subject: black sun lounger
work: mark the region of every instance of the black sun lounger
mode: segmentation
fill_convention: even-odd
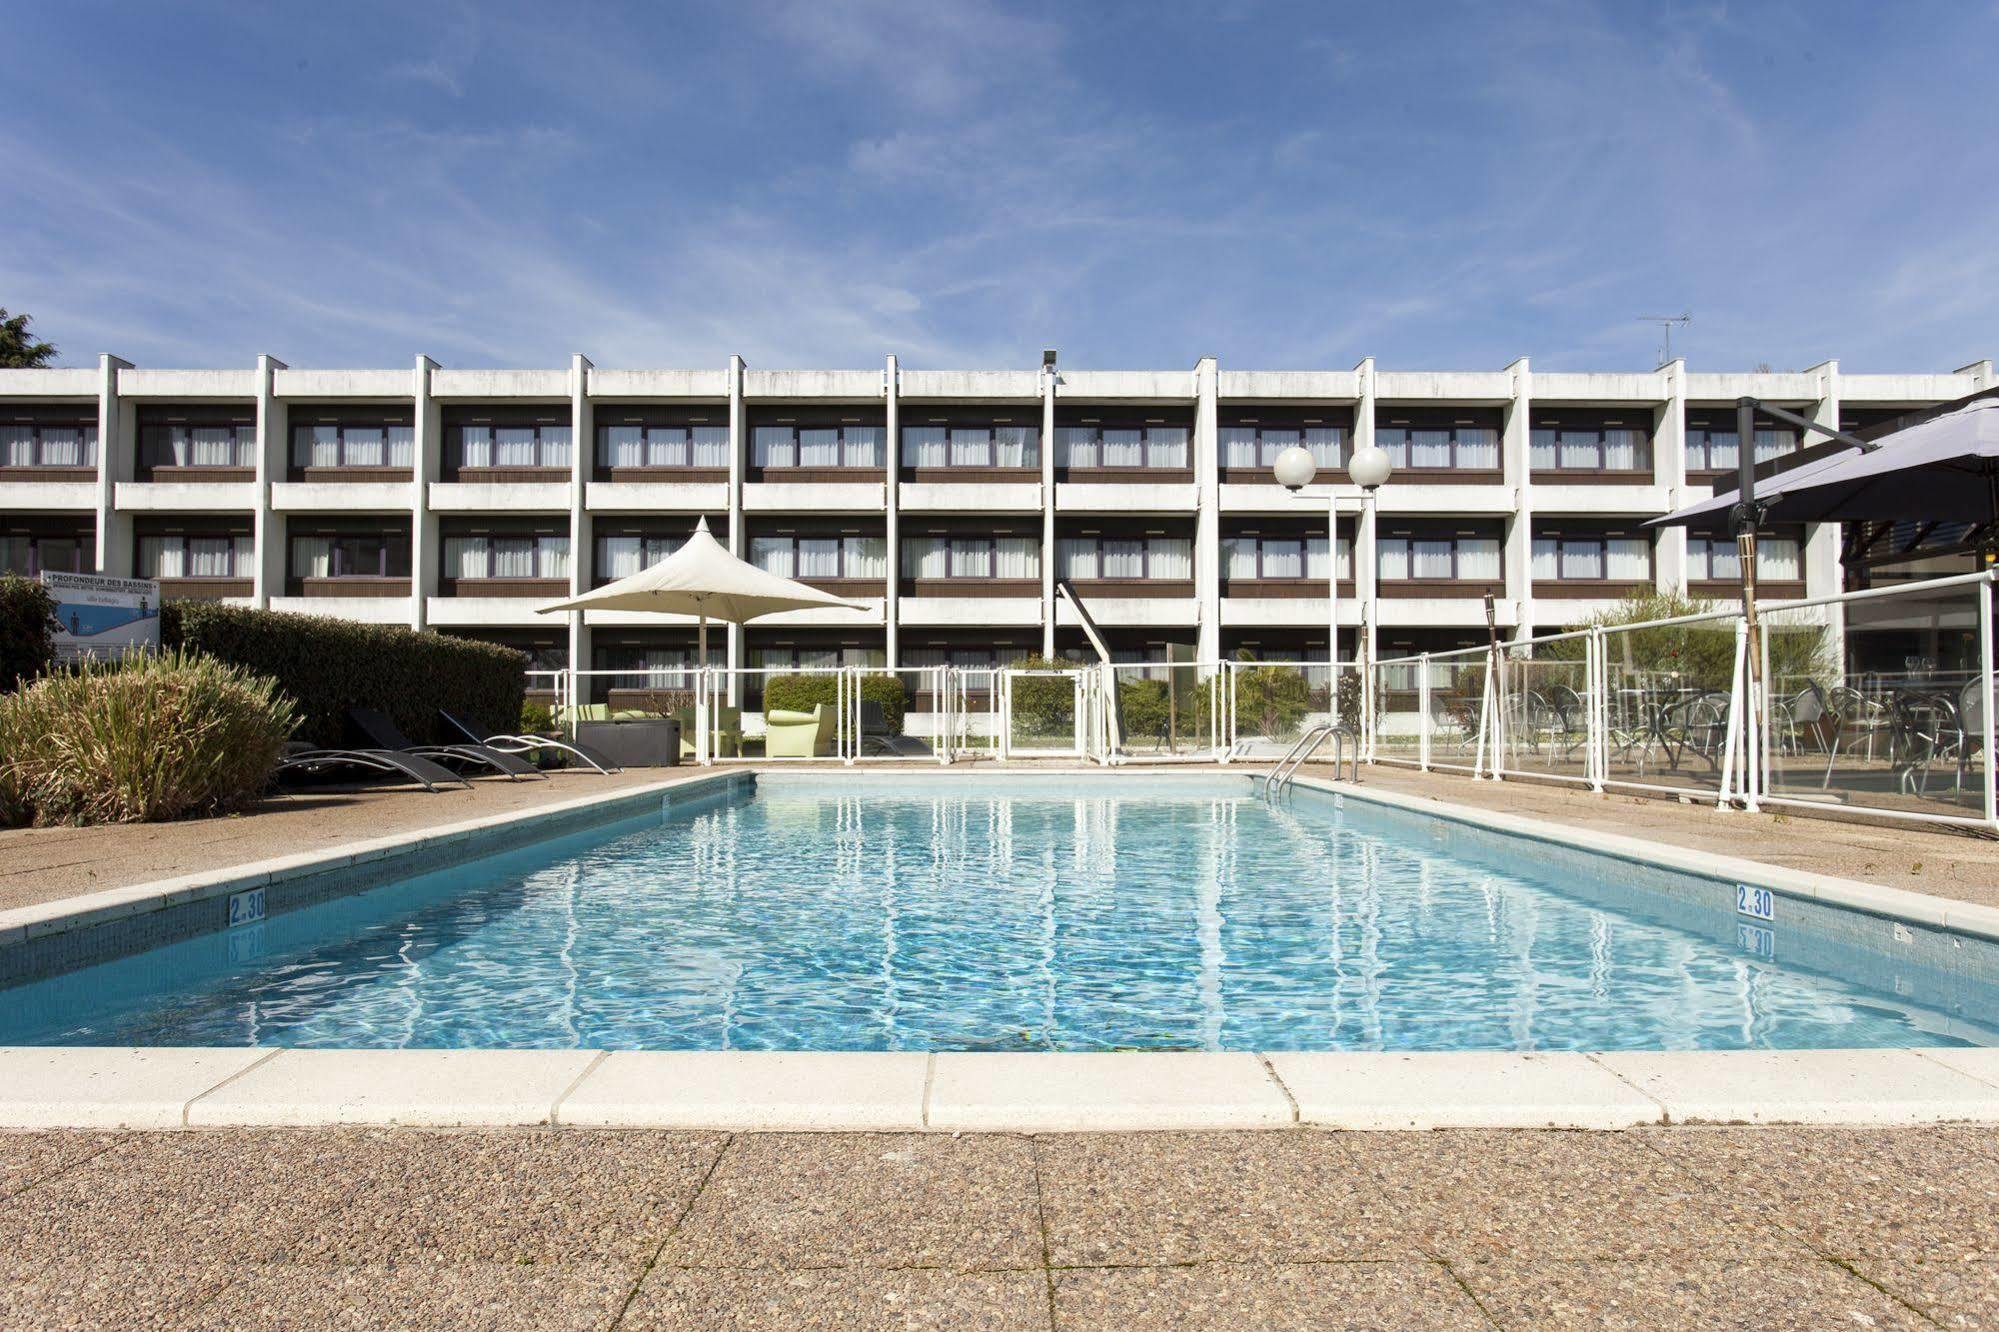
[[[469,787],[470,783],[462,776],[426,758],[388,750],[321,749],[302,744],[290,744],[274,770],[274,776],[292,772],[314,774],[341,768],[357,768],[368,772],[391,773],[422,785],[427,791],[436,791],[441,784]]]
[[[483,737],[463,720],[446,710],[439,708],[439,715],[448,727],[462,735],[468,743],[491,748],[510,754],[530,754],[543,749],[550,749],[571,755],[601,773],[622,772],[621,766],[604,754],[586,745],[539,736],[500,734]]]
[[[349,716],[373,745],[402,755],[418,757],[446,764],[454,763],[479,765],[516,781],[524,777],[547,778],[538,768],[519,757],[481,744],[420,745],[412,741],[384,714],[372,709],[357,708],[349,710]]]

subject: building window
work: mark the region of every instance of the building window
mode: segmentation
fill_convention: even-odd
[[[759,668],[771,671],[830,670],[845,667],[881,668],[887,663],[883,649],[851,645],[832,647],[802,647],[791,644],[757,649],[750,654]]]
[[[604,465],[614,468],[669,468],[727,470],[730,465],[730,431],[726,425],[678,425],[668,426],[627,424],[599,426],[598,433],[599,458]]]
[[[1502,578],[1500,540],[1493,538],[1462,536],[1424,537],[1383,537],[1377,544],[1378,576],[1384,581],[1452,581],[1499,582]]]
[[[619,534],[597,536],[595,568],[598,580],[607,582],[633,575],[663,560],[685,545],[686,537],[661,535]]]
[[[572,435],[569,424],[532,424],[510,425],[466,424],[452,427],[459,468],[566,469],[570,466]]]
[[[570,540],[567,535],[541,534],[519,535],[486,534],[467,536],[447,536],[444,543],[444,564],[448,577],[463,580],[560,580],[569,577]]]
[[[1732,425],[1712,427],[1690,423],[1686,432],[1686,467],[1689,472],[1723,472],[1740,470],[1739,431]],[[1794,430],[1759,426],[1755,430],[1755,461],[1760,465],[1798,450],[1798,440]]]
[[[138,543],[137,576],[148,579],[251,579],[255,573],[254,539],[247,535],[175,535],[141,536]]]
[[[1187,581],[1192,579],[1192,542],[1185,539],[1154,536],[1129,538],[1091,537],[1064,539],[1057,543],[1057,576],[1072,581],[1129,580]]]
[[[1386,452],[1397,467],[1444,470],[1499,470],[1498,429],[1466,423],[1423,425],[1391,423],[1376,427],[1376,444]]]
[[[141,466],[149,469],[168,467],[197,468],[255,468],[257,461],[257,433],[255,425],[207,425],[159,424],[143,426],[140,433]]]
[[[0,571],[34,579],[44,571],[80,573],[93,571],[95,560],[93,535],[49,535],[17,533],[0,534]]]
[[[293,465],[300,468],[372,468],[413,469],[414,428],[407,424],[358,424],[316,423],[296,425],[293,429]]]
[[[1648,430],[1606,425],[1601,427],[1537,426],[1532,430],[1530,440],[1530,466],[1535,471],[1554,470],[1633,472],[1649,472],[1653,467],[1651,440]]]
[[[1109,469],[1153,470],[1183,470],[1189,467],[1189,430],[1185,427],[1149,423],[1143,426],[1105,426],[1096,422],[1056,428],[1055,465],[1072,470]]]
[[[97,426],[92,424],[48,425],[28,423],[0,424],[0,466],[30,468],[95,467],[97,460]]]
[[[1643,538],[1611,537],[1550,537],[1536,537],[1532,544],[1532,578],[1536,581],[1574,580],[1643,583],[1652,580],[1651,542]]]
[[[1029,425],[958,426],[927,424],[902,427],[902,465],[909,468],[942,470],[956,468],[1022,469],[1040,466],[1039,428]]]
[[[886,577],[886,540],[881,537],[851,535],[815,536],[780,535],[751,538],[750,562],[772,574],[805,581],[880,580]]]
[[[988,538],[913,537],[902,541],[903,576],[917,579],[962,580],[1038,580],[1041,574],[1040,550],[1038,539],[1019,535]]]
[[[1741,567],[1737,545],[1732,538],[1694,536],[1688,538],[1688,577],[1691,582],[1740,581]],[[1759,578],[1773,582],[1799,582],[1803,580],[1801,542],[1792,538],[1758,537],[1757,572]]]
[[[410,545],[408,533],[399,529],[372,532],[305,534],[295,535],[291,541],[291,573],[294,578],[326,579],[331,578],[410,577]]]
[[[664,646],[652,647],[614,646],[597,651],[598,670],[617,672],[609,681],[609,687],[621,690],[685,690],[694,687],[698,655],[697,647]]]
[[[843,468],[868,469],[882,467],[884,427],[851,423],[802,426],[791,423],[756,425],[752,439],[752,466],[762,469],[807,468]]]
[[[1225,580],[1253,581],[1286,580],[1324,581],[1329,577],[1328,547],[1325,536],[1287,537],[1249,535],[1228,538],[1223,541],[1223,575]],[[1337,579],[1344,581],[1352,579],[1351,548],[1349,539],[1341,537],[1336,552]]]
[[[1345,426],[1266,426],[1255,422],[1220,427],[1219,442],[1223,468],[1231,470],[1267,470],[1283,451],[1294,446],[1304,446],[1320,469],[1335,469],[1343,465],[1346,457],[1348,432]]]

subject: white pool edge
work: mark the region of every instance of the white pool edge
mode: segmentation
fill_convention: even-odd
[[[0,1130],[330,1126],[648,1128],[732,1131],[1078,1131],[1493,1128],[1610,1129],[1712,1123],[1887,1125],[1999,1122],[1999,1049],[1557,1053],[814,1053],[0,1047]],[[1999,939],[1999,909],[1350,784],[1300,777],[1299,788],[1404,810],[1931,926]],[[0,913],[0,944],[321,870],[391,856],[597,805],[731,781],[750,768],[710,770],[438,828]]]

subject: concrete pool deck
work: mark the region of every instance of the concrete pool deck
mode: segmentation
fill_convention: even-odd
[[[867,1329],[1260,1329],[1981,1327],[1999,1319],[1999,1130],[1954,1128],[1655,1128],[1606,1133],[1514,1132],[1005,1135],[355,1130],[0,1134],[0,1325],[11,1327],[667,1329],[848,1327]]]

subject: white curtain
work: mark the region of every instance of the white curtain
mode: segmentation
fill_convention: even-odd
[[[569,573],[569,539],[565,536],[547,536],[536,539],[535,576],[544,579],[556,579],[567,578]]]
[[[634,468],[646,465],[645,428],[633,425],[606,426],[603,431],[604,465],[615,468]]]
[[[838,428],[805,428],[798,431],[798,465],[802,467],[836,467],[840,465],[840,437]]]
[[[1739,441],[1735,431],[1710,431],[1706,433],[1707,453],[1706,465],[1709,470],[1736,470],[1739,466]]]
[[[1306,537],[1304,559],[1304,576],[1309,580],[1327,580],[1333,576],[1332,564],[1328,557],[1328,540],[1322,536]],[[1342,543],[1341,557],[1344,558],[1344,543]]]
[[[0,465],[15,467],[27,467],[36,465],[35,433],[33,427],[22,425],[0,425]]]
[[[1006,580],[1024,580],[1040,578],[1039,542],[1035,537],[997,537],[994,547],[994,578]]]
[[[1087,539],[1062,539],[1057,542],[1057,576],[1078,581],[1096,580],[1100,575],[1101,563],[1095,541]]]
[[[503,537],[492,539],[490,543],[492,552],[491,562],[492,576],[501,579],[531,579],[535,573],[535,541],[531,538]]]
[[[798,570],[795,576],[800,579],[828,579],[841,577],[840,562],[841,541],[837,538],[801,538],[798,542]]]
[[[758,426],[753,432],[752,463],[759,468],[783,468],[797,465],[796,438],[792,428],[785,426]]]
[[[1648,470],[1651,465],[1649,442],[1644,432],[1633,429],[1615,428],[1604,431],[1604,465],[1607,470]]]
[[[1496,470],[1500,467],[1497,429],[1486,427],[1459,427],[1457,431],[1457,466],[1466,469]]]
[[[1408,467],[1409,461],[1408,432],[1404,427],[1377,427],[1375,439],[1376,446],[1382,449],[1396,467]]]
[[[142,576],[148,578],[179,578],[185,576],[184,548],[178,538],[141,537],[139,544],[139,566]]]
[[[1087,469],[1099,466],[1100,452],[1094,429],[1090,427],[1058,427],[1056,434],[1056,464],[1066,468]]]
[[[1413,576],[1418,579],[1451,579],[1454,575],[1452,556],[1454,544],[1451,540],[1434,540],[1418,539],[1411,542],[1412,552],[1411,561]]]
[[[481,426],[466,426],[461,429],[460,442],[460,466],[467,468],[479,468],[492,466],[494,457],[493,444],[493,433],[490,428]]]
[[[484,578],[487,574],[487,552],[485,539],[477,537],[452,537],[446,539],[444,549],[444,567],[450,572],[449,576],[458,579],[471,579]]]
[[[882,466],[884,461],[883,441],[885,428],[876,426],[847,426],[845,430],[845,453],[844,462],[846,466],[871,468]]]
[[[412,468],[414,463],[414,428],[410,425],[392,425],[385,428],[386,444],[385,466],[405,469]]]
[[[1154,427],[1147,430],[1148,457],[1144,465],[1154,468],[1167,469],[1178,469],[1187,467],[1188,431],[1180,427]]]
[[[1322,468],[1335,468],[1341,465],[1347,431],[1342,427],[1308,427],[1304,432],[1304,443],[1317,465]]]
[[[496,427],[493,432],[494,442],[493,449],[494,467],[530,467],[535,465],[535,433],[533,427]]]
[[[1304,549],[1302,541],[1264,539],[1261,544],[1263,577],[1277,579],[1295,579],[1304,577]]]
[[[1415,429],[1410,431],[1411,444],[1409,465],[1414,468],[1447,468],[1451,466],[1451,431],[1447,429]]]
[[[1799,542],[1789,538],[1763,538],[1758,540],[1757,567],[1759,577],[1775,581],[1798,581],[1802,579],[1801,554]]]
[[[950,548],[950,577],[960,579],[984,579],[989,576],[990,560],[990,545],[985,541],[960,539],[952,542]]]
[[[344,465],[356,467],[377,467],[385,465],[384,430],[378,427],[348,427],[345,431],[345,439],[342,461]]]
[[[292,569],[294,576],[305,578],[323,578],[332,576],[332,540],[325,537],[297,537],[292,542]]]
[[[1410,577],[1409,544],[1405,538],[1385,538],[1377,541],[1377,573],[1380,580],[1406,580]]]
[[[990,465],[992,433],[989,429],[969,428],[952,428],[949,433],[949,465],[953,467],[982,467]]]
[[[1558,434],[1558,467],[1571,470],[1598,470],[1600,437],[1596,431],[1564,430]]]
[[[564,424],[539,426],[539,448],[538,465],[552,468],[570,466],[572,438],[571,426]]]
[[[1261,433],[1259,463],[1260,467],[1270,467],[1283,451],[1300,443],[1301,439],[1301,431],[1288,429],[1266,429]]]
[[[1184,581],[1192,578],[1191,542],[1186,540],[1152,538],[1149,543],[1149,576],[1156,579]]]
[[[1604,546],[1596,540],[1563,540],[1561,552],[1561,576],[1566,579],[1600,580],[1605,577]]]
[[[1235,470],[1249,470],[1259,466],[1258,431],[1252,426],[1221,427],[1219,440],[1223,467]]]
[[[1651,577],[1650,542],[1642,538],[1612,538],[1607,542],[1606,577],[1617,581],[1640,582],[1648,581]]]
[[[1532,541],[1531,576],[1534,581],[1556,581],[1560,574],[1558,557],[1559,543],[1555,538],[1537,538]]]
[[[85,466],[85,455],[83,445],[83,432],[77,427],[46,427],[41,427],[41,464],[45,466]]]
[[[1143,540],[1107,539],[1099,543],[1101,577],[1108,579],[1140,579],[1146,576],[1146,544]]]
[[[643,539],[637,536],[624,535],[599,538],[599,574],[606,579],[616,579],[631,576],[646,566]]]
[[[1791,430],[1757,429],[1754,433],[1755,461],[1759,463],[1767,462],[1794,451],[1796,447],[1796,437]]]
[[[1039,429],[1032,426],[1002,426],[994,428],[994,466],[1011,468],[1037,466],[1039,462]]]
[[[905,540],[902,545],[903,576],[921,579],[939,579],[947,577],[949,572],[949,545],[944,539],[935,537],[919,537]]]
[[[1530,468],[1534,470],[1553,470],[1557,465],[1556,431],[1548,428],[1534,428],[1530,434]]]
[[[187,543],[187,576],[197,578],[228,578],[235,574],[235,547],[232,538],[190,538]]]
[[[1457,543],[1458,577],[1465,580],[1498,582],[1502,580],[1501,547],[1499,539],[1485,538],[1460,538]]]
[[[843,538],[844,577],[878,579],[886,577],[886,538],[866,536]]]
[[[685,467],[689,465],[689,445],[688,430],[680,427],[652,427],[647,429],[647,456],[649,464],[656,467]]]
[[[797,577],[797,569],[794,546],[791,538],[779,537],[760,537],[752,539],[750,553],[751,562],[766,571],[784,577]]]
[[[1336,552],[1336,565],[1337,579],[1350,582],[1354,577],[1353,550],[1351,538],[1342,537],[1338,540]]]
[[[1139,468],[1145,466],[1144,432],[1136,429],[1106,429],[1101,432],[1100,459],[1104,468]]]
[[[693,467],[708,469],[727,469],[730,464],[730,432],[727,426],[700,425],[690,428],[690,450]]]
[[[938,469],[949,465],[949,454],[946,428],[939,426],[910,426],[902,428],[902,460],[904,466],[925,469]]]
[[[1256,553],[1256,538],[1238,537],[1225,539],[1223,543],[1223,577],[1232,580],[1253,580],[1259,575]]]

